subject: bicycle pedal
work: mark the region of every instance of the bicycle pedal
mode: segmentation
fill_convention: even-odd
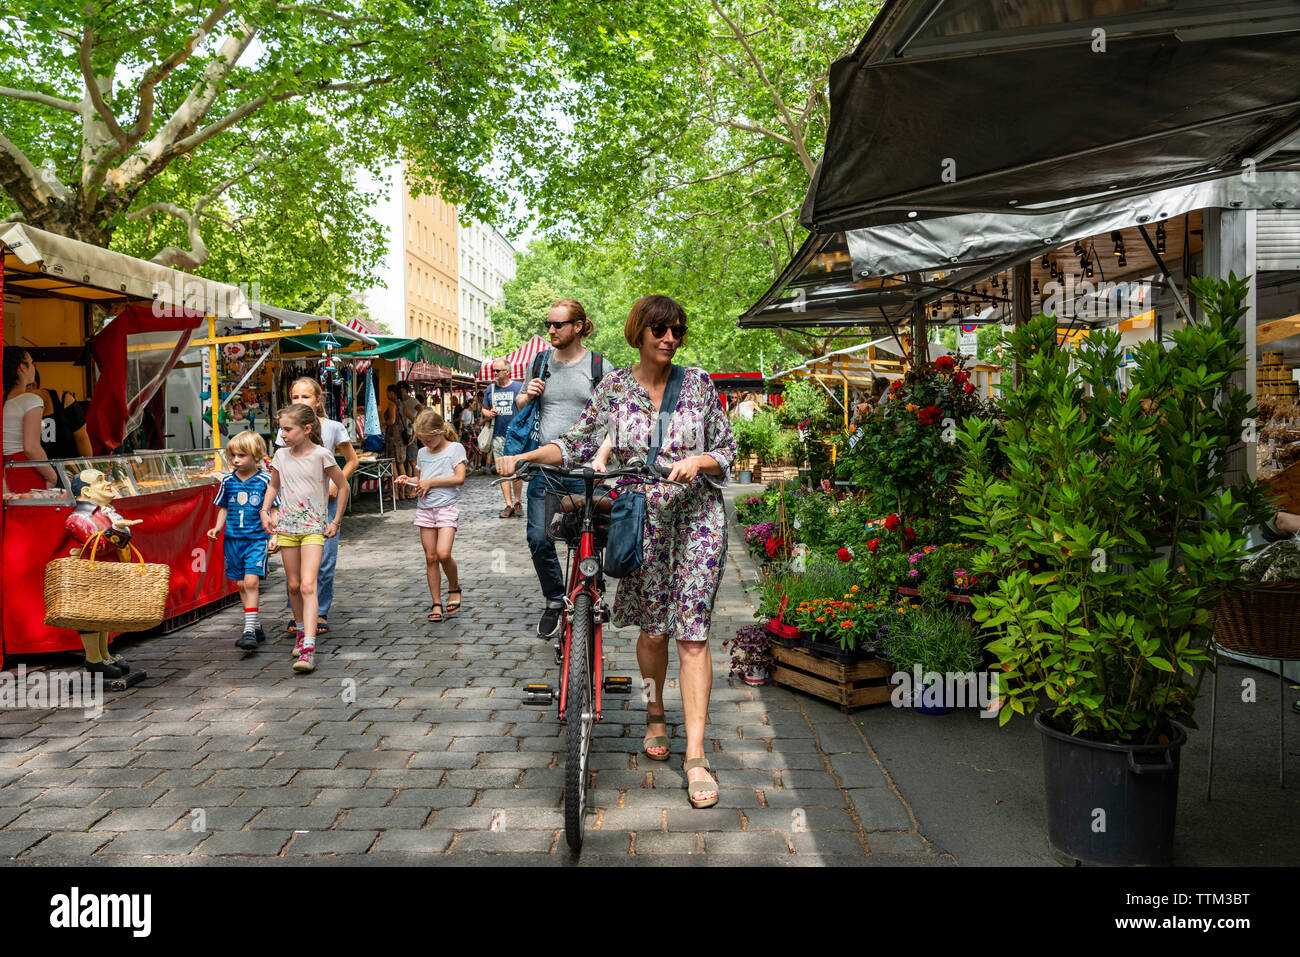
[[[606,676],[603,680],[603,689],[606,694],[630,694],[632,689],[631,677],[621,676]]]
[[[555,700],[555,694],[550,685],[539,683],[524,685],[523,704],[530,705],[550,706]]]

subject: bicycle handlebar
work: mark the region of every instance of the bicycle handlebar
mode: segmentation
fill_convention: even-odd
[[[610,479],[626,477],[643,482],[655,482],[674,485],[680,487],[686,487],[684,483],[667,480],[669,471],[656,463],[650,466],[643,463],[637,468],[620,469],[598,472],[588,466],[570,469],[556,466],[542,465],[525,460],[517,463],[514,476],[496,479],[492,484],[497,485],[512,481],[527,479],[534,470],[561,478],[584,479],[590,474],[594,481],[601,482]]]

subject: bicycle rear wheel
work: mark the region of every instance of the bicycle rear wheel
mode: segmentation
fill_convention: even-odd
[[[590,594],[579,594],[574,603],[568,669],[568,679],[565,720],[565,799],[564,804],[566,841],[575,853],[581,849],[585,827],[586,797],[589,773],[588,760],[594,720],[591,661],[592,633],[592,605]]]

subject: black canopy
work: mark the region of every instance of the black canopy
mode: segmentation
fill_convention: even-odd
[[[1300,125],[1300,2],[1196,0],[889,0],[855,53],[835,63],[830,74],[831,120],[825,150],[800,217],[810,230],[830,232],[970,211],[1010,211],[1114,191],[1145,191],[1202,177],[1239,173],[1245,159],[1261,170],[1285,166],[1299,158],[1279,148]]]

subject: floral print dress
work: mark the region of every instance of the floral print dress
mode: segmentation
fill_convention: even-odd
[[[686,368],[677,408],[667,426],[658,461],[664,468],[692,455],[709,454],[723,469],[722,477],[700,473],[686,489],[666,484],[643,485],[647,504],[642,566],[619,582],[611,617],[616,628],[634,624],[649,634],[685,641],[705,641],[708,637],[714,600],[723,573],[727,543],[727,521],[721,491],[738,448],[712,382],[702,369]],[[591,459],[608,433],[613,451],[623,463],[647,457],[656,410],[646,389],[636,381],[630,368],[616,370],[601,381],[573,428],[554,442],[562,451],[564,465],[571,468]]]

